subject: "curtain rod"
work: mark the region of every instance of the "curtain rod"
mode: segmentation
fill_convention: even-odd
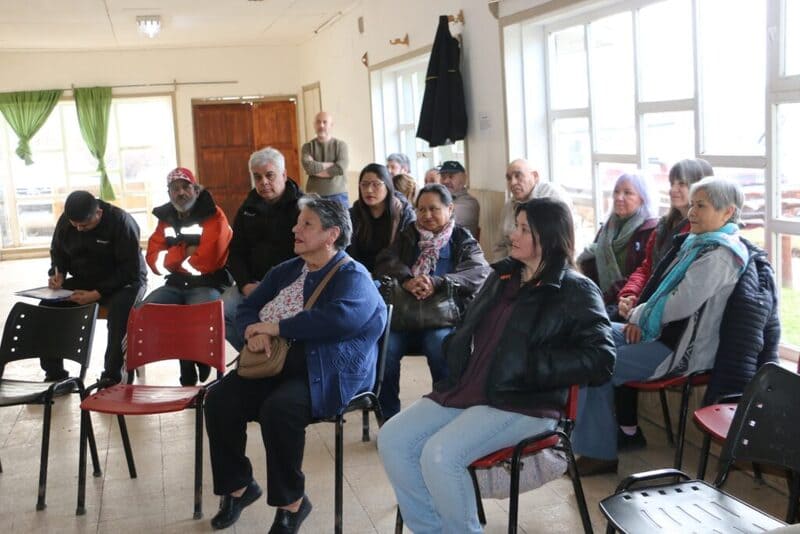
[[[186,82],[180,82],[176,81],[171,82],[153,83],[131,84],[115,85],[107,86],[113,89],[116,88],[125,88],[148,87],[171,86],[198,85],[230,84],[236,84],[239,82],[235,80],[221,81],[208,81]],[[73,84],[70,88],[64,89],[61,91],[72,91],[76,88]]]

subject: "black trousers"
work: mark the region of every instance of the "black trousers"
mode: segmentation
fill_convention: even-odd
[[[617,422],[621,426],[634,426],[638,425],[638,390],[624,385],[615,387],[615,402]]]
[[[247,422],[254,421],[259,423],[266,452],[267,468],[267,503],[272,506],[284,506],[299,500],[305,493],[304,476],[302,469],[305,440],[305,428],[312,422],[310,393],[303,350],[297,343],[290,348],[283,374],[261,379],[247,379],[240,377],[236,371],[228,374],[208,391],[205,402],[205,412],[215,495],[225,495],[246,486],[253,478],[252,465],[245,454]]]
[[[119,381],[123,370],[125,345],[128,318],[131,308],[143,297],[146,287],[142,286],[126,286],[111,294],[103,297],[98,304],[108,309],[107,324],[108,333],[106,350],[104,358],[104,375]],[[63,359],[40,359],[41,368],[48,374],[57,374],[64,371]],[[69,301],[46,302],[44,305],[58,307],[69,307],[78,305]]]

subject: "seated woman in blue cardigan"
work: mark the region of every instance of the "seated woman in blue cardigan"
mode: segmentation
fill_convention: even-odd
[[[225,528],[236,522],[243,508],[256,501],[262,492],[254,479],[251,464],[245,453],[247,422],[256,420],[260,425],[267,456],[267,504],[278,508],[270,533],[275,534],[295,532],[311,510],[311,504],[305,494],[302,467],[306,427],[315,420],[341,413],[353,395],[370,389],[375,379],[378,340],[386,323],[386,308],[367,270],[356,261],[345,261],[337,270],[311,309],[303,310],[304,304],[327,273],[348,256],[343,252],[351,239],[350,215],[341,203],[311,195],[300,200],[300,213],[293,231],[295,237],[294,252],[299,256],[275,266],[238,308],[236,323],[251,351],[269,351],[271,337],[279,335],[292,341],[282,372],[272,377],[246,380],[233,371],[210,389],[205,402],[205,409],[215,493],[222,496],[220,510],[211,522],[213,529]]]

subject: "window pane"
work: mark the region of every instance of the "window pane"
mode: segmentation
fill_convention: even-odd
[[[576,234],[576,246],[578,250],[593,240],[595,229],[595,220],[593,196],[590,135],[588,118],[555,119],[552,127],[553,157],[553,173],[552,180],[565,188],[573,200]]]
[[[611,211],[613,201],[612,197],[614,187],[618,178],[621,174],[635,174],[639,171],[636,165],[620,163],[598,163],[598,173],[600,178],[602,193],[602,213],[599,215],[600,219],[600,223],[604,223]]]
[[[777,108],[776,143],[776,160],[775,164],[778,181],[779,197],[781,201],[780,216],[795,219],[800,219],[800,153],[797,149],[797,141],[800,137],[800,103],[779,104]]]
[[[552,109],[584,108],[588,106],[588,87],[586,75],[586,55],[583,25],[550,34],[549,44],[550,96]]]
[[[699,4],[699,52],[702,94],[701,107],[701,119],[703,126],[703,152],[709,154],[732,155],[763,155],[765,151],[765,113],[764,109],[766,80],[766,2],[747,0],[707,0]]]
[[[785,12],[784,23],[785,47],[784,52],[785,62],[784,71],[787,76],[800,74],[800,0],[785,0]]]
[[[764,225],[766,216],[765,205],[765,175],[763,169],[734,168],[714,167],[715,176],[724,177],[736,181],[742,188],[744,195],[744,203],[741,216],[741,221],[746,229],[745,237],[762,247],[764,246]]]
[[[639,12],[639,55],[640,97],[642,101],[657,101],[692,98],[694,94],[693,39],[691,2],[687,0],[670,0],[642,8]]]
[[[632,154],[636,151],[632,23],[631,12],[626,12],[592,22],[590,28],[592,111],[595,133],[595,153]]]
[[[26,204],[19,204],[17,208],[19,228],[20,228],[20,240],[23,245],[48,244],[50,243],[55,227],[56,218],[54,214],[52,202],[45,202]]]
[[[644,114],[642,120],[643,150],[646,171],[653,179],[654,192],[658,195],[658,204],[660,212],[665,213],[669,206],[669,183],[668,176],[669,170],[675,162],[694,156],[694,115],[692,111]]]
[[[795,235],[777,234],[777,252],[771,260],[776,273],[777,282],[779,289],[779,311],[781,326],[781,342],[790,344],[796,347],[800,347],[800,236]]]

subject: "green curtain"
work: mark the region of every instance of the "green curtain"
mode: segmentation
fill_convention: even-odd
[[[29,91],[6,93],[0,93],[0,111],[8,122],[20,140],[15,153],[29,165],[33,164],[29,142],[45,122],[56,105],[63,91],[59,90],[44,90],[42,91]]]
[[[73,90],[76,106],[79,125],[82,136],[90,152],[98,161],[97,170],[100,174],[100,198],[104,200],[112,200],[116,198],[106,171],[104,156],[106,149],[110,110],[112,95],[111,87],[94,87],[92,88],[77,88]]]

